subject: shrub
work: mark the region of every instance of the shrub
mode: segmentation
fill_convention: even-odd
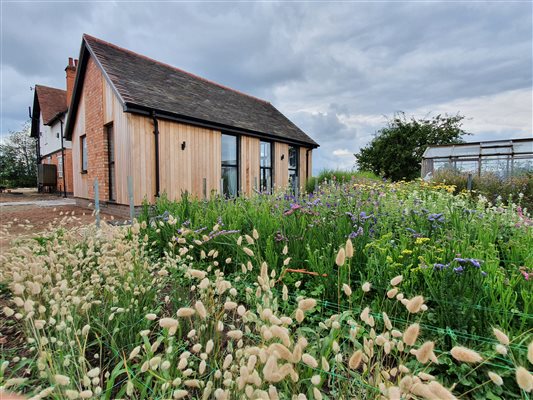
[[[533,172],[522,173],[508,178],[503,178],[496,174],[487,172],[479,176],[473,176],[472,189],[475,194],[481,194],[494,204],[501,203],[507,204],[515,202],[530,210],[533,210]],[[467,175],[450,169],[439,170],[434,177],[434,182],[455,186],[455,193],[466,192],[468,179]]]

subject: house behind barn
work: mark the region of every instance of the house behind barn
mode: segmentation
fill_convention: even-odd
[[[72,194],[73,189],[71,141],[64,139],[64,128],[68,114],[68,106],[70,102],[76,74],[76,63],[71,57],[65,70],[66,74],[66,90],[40,85],[35,85],[32,113],[30,136],[36,138],[37,142],[36,148],[37,164],[55,165],[55,183],[46,188],[39,188]]]
[[[268,102],[242,93],[85,34],[82,40],[78,67],[66,130],[66,138],[72,142],[74,197],[81,199],[92,199],[94,195],[93,182],[98,179],[100,201],[122,205],[128,204],[128,175],[133,179],[134,205],[141,205],[145,198],[152,203],[159,194],[166,193],[170,199],[179,199],[185,191],[197,197],[208,196],[213,192],[231,196],[293,185],[303,186],[311,175],[312,163],[312,150],[319,145]]]

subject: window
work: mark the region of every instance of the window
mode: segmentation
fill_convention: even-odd
[[[289,146],[289,161],[288,165],[289,171],[289,185],[295,190],[299,187],[298,180],[298,147]]]
[[[260,186],[259,190],[262,192],[270,192],[272,188],[272,143],[268,142],[260,141]]]
[[[87,143],[86,139],[86,135],[84,135],[80,137],[81,143],[80,142],[81,148],[81,165],[82,173],[86,173],[87,172],[88,164]]]
[[[235,136],[223,134],[221,139],[222,143],[222,185],[223,195],[229,197],[233,197],[237,196],[238,190],[238,138]]]
[[[58,158],[58,176],[59,178],[63,178],[63,157],[59,155]]]
[[[108,152],[108,156],[109,188],[109,201],[115,201],[116,190],[115,183],[116,182],[115,175],[115,153],[114,138],[114,134],[113,123],[106,125],[107,137]]]

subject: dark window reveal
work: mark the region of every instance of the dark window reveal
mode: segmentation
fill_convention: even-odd
[[[289,146],[289,161],[288,165],[289,173],[289,183],[293,190],[296,190],[299,184],[298,183],[299,172],[298,169],[298,147]]]
[[[116,190],[115,167],[115,156],[114,133],[113,124],[108,124],[110,125],[106,125],[107,136],[108,152],[109,179],[109,201],[116,201]]]
[[[260,144],[260,188],[259,188],[261,192],[270,192],[272,189],[272,143],[268,142],[261,141]]]
[[[222,134],[222,171],[221,175],[222,177],[223,195],[227,197],[236,197],[238,193],[238,138],[235,136]]]
[[[88,161],[87,146],[86,135],[84,135],[80,137],[81,144],[80,142],[80,144],[81,150],[80,148],[81,154],[81,169],[83,173],[86,173],[88,168]]]

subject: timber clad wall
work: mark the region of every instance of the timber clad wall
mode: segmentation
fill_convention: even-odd
[[[114,133],[115,149],[115,187],[114,189],[116,202],[120,204],[129,204],[127,181],[127,176],[132,176],[135,180],[140,178],[141,175],[152,174],[153,164],[141,167],[137,154],[132,154],[131,151],[132,134],[129,121],[134,115],[124,113],[121,105],[113,90],[106,80],[102,78],[103,90],[104,125],[112,124]],[[148,144],[145,151],[148,155],[153,153],[153,141]],[[142,203],[142,198],[140,194],[135,197],[136,204]],[[107,153],[106,155],[105,165],[108,165]],[[104,133],[106,141],[108,134]],[[132,168],[132,164],[136,165],[135,169]],[[139,184],[135,181],[134,186]],[[154,199],[148,197],[149,201]],[[149,129],[147,134],[152,131]]]
[[[274,188],[286,187],[288,184],[288,158],[289,160],[288,148],[289,146],[285,143],[275,142],[274,147]],[[281,159],[283,155],[283,160]]]
[[[206,194],[208,198],[213,190],[218,192],[221,178],[221,132],[169,121],[159,120],[160,160],[160,187],[161,193],[166,193],[170,199],[179,199],[184,191],[201,198],[203,195],[203,179],[206,178]],[[185,149],[182,150],[182,142],[185,142]],[[153,134],[151,140],[153,141]]]
[[[242,136],[240,144],[241,155],[240,160],[240,183],[242,193],[246,195],[250,195],[254,193],[254,189],[257,190],[260,184],[260,139],[246,136]]]

